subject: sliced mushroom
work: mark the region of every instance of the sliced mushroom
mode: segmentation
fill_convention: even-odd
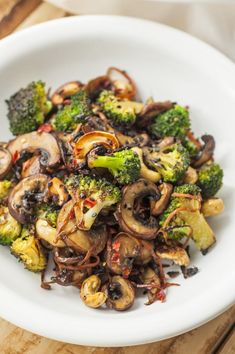
[[[12,166],[12,157],[9,151],[3,147],[1,145],[0,147],[0,179],[3,179],[7,174],[10,170]]]
[[[159,149],[163,149],[167,147],[172,145],[175,141],[175,138],[170,136],[168,137],[166,137],[161,140],[157,145]]]
[[[161,283],[160,279],[156,273],[153,269],[149,267],[146,267],[141,269],[141,275],[140,277],[144,285],[145,284],[151,286],[152,286],[152,288],[148,290],[148,300],[149,300],[147,304],[152,304],[155,300],[156,302],[156,297],[157,293],[161,290]]]
[[[136,86],[134,82],[131,78],[126,72],[115,67],[110,67],[107,71],[107,75],[114,88],[115,92],[115,94],[119,97],[123,99],[129,99],[129,100],[134,98],[136,94]]]
[[[138,216],[138,210],[135,210],[135,202],[141,202],[144,198],[148,200],[150,199],[156,201],[160,198],[160,194],[157,186],[153,183],[143,179],[141,179],[131,185],[125,187],[123,194],[122,200],[118,207],[117,216],[120,225],[123,230],[139,238],[146,239],[152,239],[155,237],[158,230],[158,224],[156,219],[152,215],[142,217],[140,214]]]
[[[20,181],[13,189],[8,199],[8,207],[11,214],[14,218],[22,224],[34,221],[35,217],[35,206],[44,200],[47,190],[48,176],[41,174],[28,177]]]
[[[215,147],[215,141],[212,135],[203,135],[201,138],[204,143],[204,145],[201,152],[200,153],[193,164],[194,167],[199,167],[201,166],[213,158],[214,151]]]
[[[143,160],[143,150],[138,147],[133,147],[132,150],[138,154],[140,161],[141,165],[140,174],[141,177],[156,183],[157,182],[161,179],[161,175],[157,172],[149,169],[145,164]]]
[[[111,87],[111,83],[107,75],[103,75],[105,76],[100,76],[96,78],[89,81],[85,87],[86,91],[87,91],[90,98],[92,99],[96,99],[103,90],[108,89]]]
[[[69,195],[63,183],[59,178],[55,177],[48,183],[48,188],[49,196],[53,198],[53,200],[57,205],[61,206],[65,204],[69,197]]]
[[[47,242],[53,246],[64,247],[68,245],[73,248],[82,253],[85,253],[92,249],[92,253],[95,255],[99,254],[105,247],[107,239],[107,231],[104,225],[90,231],[74,230],[75,223],[72,219],[68,225],[67,224],[68,229],[65,228],[59,235],[57,230],[49,225],[46,220],[39,219],[36,224],[36,231],[39,238]],[[66,233],[70,226],[73,231],[70,233]],[[62,237],[64,240],[63,242]]]
[[[97,308],[101,306],[106,302],[107,296],[104,292],[100,291],[99,290],[101,286],[101,282],[100,278],[96,275],[91,275],[91,276],[84,280],[81,287],[80,296],[83,302],[88,306],[93,308]]]
[[[152,202],[151,205],[151,211],[152,215],[156,216],[161,214],[166,208],[170,199],[172,193],[173,187],[171,184],[167,183],[162,183],[159,187],[159,188],[161,195],[160,199],[156,202]]]
[[[126,310],[132,306],[134,302],[135,296],[135,292],[134,288],[129,280],[125,279],[118,275],[112,277],[111,280],[106,289],[107,298],[107,302],[106,303],[108,307],[118,311],[122,311]]]
[[[42,132],[43,133],[33,132],[29,133],[18,136],[18,137],[10,142],[7,147],[10,152],[12,156],[19,155],[24,151],[32,153],[39,151],[41,152],[40,164],[45,167],[52,167],[56,165],[60,160],[61,156],[59,147],[56,140],[54,136],[48,133]]]
[[[101,145],[108,149],[114,150],[118,148],[119,147],[119,143],[115,135],[113,134],[101,131],[93,131],[85,134],[81,137],[78,140],[75,145],[74,152],[76,159],[78,159],[78,163],[83,162],[86,156],[93,148],[97,147],[97,145]]]
[[[52,103],[56,106],[62,104],[63,104],[64,100],[69,97],[75,94],[79,91],[80,91],[83,86],[81,82],[77,81],[70,81],[72,82],[68,82],[59,87],[53,94],[51,98]]]
[[[190,262],[189,256],[188,255],[185,249],[176,245],[162,245],[158,246],[156,251],[156,255],[162,259],[172,260],[174,263],[180,266],[188,266]]]
[[[209,217],[218,215],[224,211],[224,203],[222,199],[220,198],[209,198],[202,203],[202,212],[205,217]]]
[[[166,101],[162,102],[150,102],[145,105],[139,115],[137,122],[138,127],[145,128],[147,128],[152,121],[154,117],[155,117],[161,113],[170,109],[173,107],[174,103],[170,101]]]
[[[22,169],[21,174],[22,178],[25,178],[33,175],[42,173],[43,171],[40,161],[40,156],[33,156],[33,157],[29,159],[22,164]]]

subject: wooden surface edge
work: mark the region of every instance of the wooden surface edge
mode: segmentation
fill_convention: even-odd
[[[11,33],[28,15],[39,6],[42,0],[19,0],[21,1],[16,1],[15,4],[10,7],[8,12],[2,19],[0,23],[0,39]],[[7,0],[5,2],[7,7]]]

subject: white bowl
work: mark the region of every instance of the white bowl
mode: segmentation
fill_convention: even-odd
[[[225,172],[224,185],[220,194],[225,200],[226,210],[224,214],[211,221],[217,236],[217,245],[204,257],[198,252],[192,252],[192,263],[199,267],[200,271],[197,275],[187,280],[179,278],[180,287],[170,287],[165,304],[158,302],[150,306],[144,306],[145,298],[138,298],[133,308],[123,313],[105,310],[93,310],[86,307],[80,301],[78,290],[74,288],[55,287],[51,292],[40,288],[39,276],[26,271],[9,253],[7,248],[1,247],[0,252],[0,315],[19,326],[38,334],[63,341],[87,345],[108,346],[121,346],[151,342],[173,336],[198,326],[218,315],[233,303],[235,295],[235,277],[234,254],[235,246],[234,191],[235,164],[234,159],[235,143],[234,130],[235,108],[235,69],[233,64],[221,54],[200,41],[174,29],[158,24],[142,20],[121,17],[101,16],[83,16],[66,18],[39,25],[15,34],[0,42],[0,141],[10,138],[4,100],[21,87],[33,80],[41,79],[54,89],[66,81],[77,79],[84,81],[103,73],[111,65],[126,69],[137,82],[140,95],[143,99],[152,96],[158,100],[170,99],[190,106],[194,129],[199,134],[206,132],[213,134],[217,142],[216,159],[223,167]]]

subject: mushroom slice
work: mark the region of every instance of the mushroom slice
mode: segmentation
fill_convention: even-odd
[[[118,311],[123,311],[128,309],[133,305],[135,297],[135,292],[134,288],[129,280],[125,279],[118,275],[112,277],[110,282],[107,286],[106,291],[107,297],[107,301],[106,303],[108,307]]]
[[[1,145],[0,147],[0,179],[3,179],[7,174],[10,170],[12,166],[12,157],[9,151],[3,147]]]
[[[189,166],[184,176],[183,183],[190,184],[194,184],[196,183],[198,179],[198,175],[196,170],[190,166]]]
[[[159,187],[160,192],[161,194],[161,198],[156,202],[152,202],[151,209],[151,211],[152,215],[156,216],[161,214],[166,208],[170,199],[172,193],[173,187],[171,184],[167,183],[162,183]]]
[[[147,285],[152,286],[152,288],[148,290],[148,301],[147,305],[153,304],[152,303],[157,300],[156,299],[157,294],[161,289],[161,282],[159,277],[153,269],[149,267],[146,267],[141,269],[141,273],[140,277],[143,283],[143,284]]]
[[[93,148],[97,147],[97,145],[101,145],[107,148],[108,149],[114,150],[118,148],[119,147],[119,143],[115,135],[111,133],[109,133],[102,131],[92,131],[85,134],[79,138],[75,145],[74,152],[76,158],[82,162],[83,162],[86,156]]]
[[[161,245],[159,246],[158,246],[156,251],[156,255],[162,259],[172,260],[174,263],[180,266],[188,266],[190,262],[189,256],[184,248],[174,245]]]
[[[215,141],[212,135],[204,135],[200,138],[203,140],[204,144],[204,145],[201,152],[193,164],[194,167],[199,167],[201,166],[213,158],[214,151],[215,147]]]
[[[164,138],[158,143],[157,147],[158,145],[158,148],[162,150],[163,149],[174,144],[175,140],[175,138],[170,136]]]
[[[22,164],[22,169],[21,174],[22,178],[25,178],[33,175],[42,173],[42,167],[40,163],[40,156],[33,156],[33,157],[29,159]]]
[[[43,166],[47,167],[51,167],[57,164],[60,160],[61,156],[59,147],[56,140],[54,136],[50,134],[45,132],[39,133],[35,131],[30,133],[29,133],[18,136],[18,137],[10,142],[7,147],[10,152],[12,156],[19,155],[24,151],[29,151],[27,152],[33,153],[39,151],[41,152],[40,163]]]
[[[115,94],[119,97],[123,99],[132,99],[135,97],[136,93],[136,86],[134,82],[131,78],[126,72],[115,67],[110,67],[107,71],[107,75],[114,88],[115,92]]]
[[[118,207],[118,210],[116,215],[120,224],[121,228],[128,233],[128,232],[136,237],[144,239],[152,239],[156,236],[158,229],[158,225],[157,221],[153,216],[149,215],[141,215],[139,211],[135,207],[136,202],[148,201],[152,200],[156,201],[160,198],[160,194],[157,186],[153,183],[143,179],[141,179],[131,185],[129,185],[124,188],[122,200]]]
[[[146,179],[156,183],[157,182],[161,179],[161,175],[157,172],[149,169],[145,164],[143,160],[143,151],[138,147],[133,147],[132,150],[138,154],[140,161],[141,166],[140,171],[140,176]]]
[[[103,75],[105,76],[100,76],[94,79],[90,80],[87,84],[85,88],[88,93],[89,97],[92,99],[96,99],[103,90],[108,89],[110,88],[111,84],[111,83],[107,75]]]
[[[67,192],[66,188],[63,183],[59,178],[55,177],[48,183],[48,188],[49,196],[51,196],[56,203],[57,204],[60,206],[61,206],[68,200],[69,196],[68,192]]]
[[[77,230],[67,235],[64,232],[58,235],[57,230],[49,225],[45,219],[39,219],[36,223],[36,231],[39,238],[47,242],[51,245],[55,247],[64,247],[69,246],[84,254],[85,253],[92,249],[92,254],[96,255],[100,253],[104,248],[106,244],[107,238],[107,232],[105,226],[101,226],[96,228],[91,231],[85,231]]]
[[[150,102],[145,105],[139,115],[137,122],[138,127],[144,128],[148,127],[148,126],[157,115],[172,108],[174,104],[173,102],[169,101],[166,101],[162,102]]]
[[[18,183],[13,189],[8,199],[8,207],[11,215],[18,221],[23,224],[34,221],[35,219],[35,205],[36,205],[44,200],[47,190],[48,176],[41,174],[36,175],[25,178]]]
[[[68,82],[59,87],[53,94],[51,98],[52,103],[56,106],[62,104],[63,104],[64,100],[65,99],[75,94],[79,91],[80,91],[83,86],[81,82],[77,81],[71,81],[69,82]]]

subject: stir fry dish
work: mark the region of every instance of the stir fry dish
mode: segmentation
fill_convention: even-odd
[[[10,128],[15,138],[8,142],[0,144],[0,243],[8,247],[10,252],[31,272],[41,272],[41,286],[49,290],[56,284],[76,287],[84,304],[92,308],[98,308],[105,305],[109,308],[120,311],[130,308],[139,292],[147,295],[147,304],[165,300],[168,287],[180,285],[171,279],[182,273],[185,279],[199,272],[197,267],[190,265],[190,250],[195,248],[205,255],[217,239],[206,218],[220,214],[224,208],[223,200],[214,196],[222,186],[223,170],[214,160],[215,139],[210,135],[204,135],[200,138],[196,138],[190,127],[189,108],[172,101],[159,102],[150,97],[145,103],[138,100],[137,90],[134,82],[125,71],[112,67],[105,74],[94,79],[85,84],[79,81],[68,82],[60,87],[53,93],[47,92],[43,82],[35,81],[20,89],[6,101]],[[53,261],[53,274],[46,273],[49,259]]]

